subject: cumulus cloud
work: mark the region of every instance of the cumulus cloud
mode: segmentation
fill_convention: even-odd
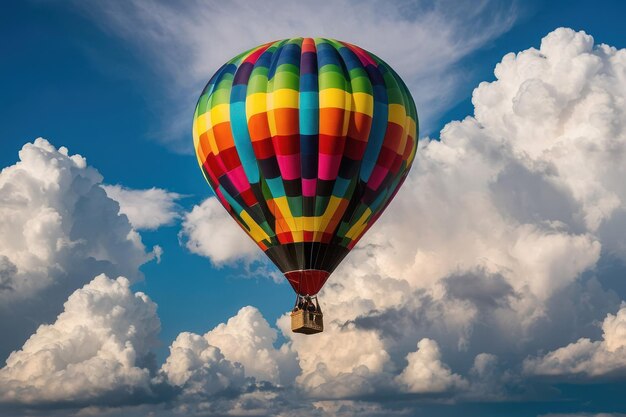
[[[406,358],[408,362],[407,366],[395,380],[407,391],[414,393],[438,393],[447,391],[456,388],[460,389],[464,388],[469,384],[459,375],[452,373],[448,366],[441,361],[441,355],[438,344],[433,340],[425,338],[418,342],[417,347],[417,351],[409,353]]]
[[[143,278],[138,267],[151,259],[154,254],[147,253],[139,235],[124,216],[119,216],[119,204],[108,197],[101,186],[102,178],[98,171],[87,165],[86,159],[79,155],[70,155],[66,147],[56,148],[44,139],[40,138],[32,143],[28,143],[19,151],[19,162],[3,169],[0,175],[0,331],[3,336],[0,346],[0,357],[5,358],[10,351],[16,348],[42,323],[53,319],[61,310],[63,301],[76,289],[84,285],[89,278],[103,272],[113,276],[123,275],[134,281]]]
[[[141,190],[130,189],[119,185],[103,185],[102,187],[110,198],[116,201],[120,204],[120,213],[126,215],[133,227],[138,230],[142,229],[153,230],[165,225],[171,225],[176,219],[180,218],[179,211],[176,201],[182,197],[180,194],[153,187],[149,189]]]
[[[541,357],[527,359],[524,363],[524,371],[529,374],[551,376],[557,376],[581,374],[592,377],[597,377],[626,370],[626,304],[622,304],[621,308],[615,315],[608,314],[602,324],[603,335],[601,341],[592,341],[587,338],[581,338],[576,342],[552,351]]]
[[[161,369],[167,380],[172,385],[184,388],[184,395],[206,397],[228,390],[238,390],[245,384],[244,368],[239,364],[233,363],[227,360],[217,347],[211,346],[203,336],[185,332],[178,335],[170,347],[170,354]]]
[[[193,253],[209,258],[217,266],[242,261],[250,261],[258,259],[262,253],[258,247],[240,228],[215,197],[210,197],[198,205],[194,206],[191,212],[185,213],[183,218],[181,236],[185,241],[185,246]]]
[[[269,325],[258,309],[248,306],[241,309],[236,315],[204,335],[204,337],[208,343],[219,348],[228,360],[240,363],[244,366],[245,374],[258,380],[271,382],[275,384],[291,385],[300,371],[295,354],[285,344],[278,349],[274,348],[277,338],[277,331]]]
[[[327,315],[324,332],[316,335],[313,343],[309,337],[291,332],[289,316],[285,315],[279,319],[278,325],[285,336],[289,338],[291,349],[297,353],[299,365],[302,370],[296,381],[297,385],[314,397],[331,398],[342,398],[373,393],[377,386],[384,384],[388,378],[387,370],[390,358],[380,337],[375,331],[357,329],[354,324],[342,325],[340,317]]]
[[[102,274],[72,294],[64,305],[64,310],[52,324],[40,326],[19,351],[13,352],[6,361],[6,366],[0,370],[0,400],[6,403],[36,404],[53,402],[76,403],[96,403],[100,400],[117,403],[122,402],[134,393],[140,392],[146,395],[150,393],[150,369],[146,366],[153,360],[149,349],[156,345],[160,324],[156,311],[156,305],[143,293],[132,293],[128,279],[121,277],[114,280]]]
[[[286,343],[276,348],[277,331],[271,327],[256,308],[248,306],[243,308],[233,317],[203,335],[184,332],[179,335],[170,347],[170,353],[157,378],[179,389],[180,394],[172,403],[176,415],[274,415],[278,413],[285,416],[307,414],[311,411],[310,401],[295,393],[293,383],[300,370],[296,356]]]
[[[207,4],[198,0],[175,6],[165,2],[156,1],[108,2],[84,8],[85,13],[109,31],[123,38],[159,63],[157,76],[165,78],[166,93],[180,102],[181,114],[172,114],[170,103],[167,108],[167,125],[172,129],[163,135],[176,148],[191,149],[184,135],[198,95],[212,74],[224,63],[237,53],[272,40],[301,36],[329,37],[353,42],[376,53],[392,65],[410,85],[420,108],[422,128],[429,125],[437,114],[470,90],[464,89],[467,73],[462,75],[456,65],[465,57],[509,29],[516,19],[516,8],[510,3],[486,0],[470,5],[442,2],[423,4],[416,2],[402,2],[393,6],[377,0],[343,1],[293,2],[286,1],[258,2],[235,1]]]
[[[212,393],[225,389],[232,385],[243,386],[244,376],[276,384],[291,385],[299,370],[296,357],[286,344],[277,349],[273,346],[277,338],[277,331],[271,327],[256,308],[248,306],[243,308],[233,317],[202,336],[190,333],[181,333],[170,348],[170,355],[162,368],[169,381],[178,386],[185,386],[186,392],[194,392],[202,390]]]

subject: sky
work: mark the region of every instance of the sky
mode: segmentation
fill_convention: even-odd
[[[0,394],[1,415],[189,416],[257,415],[368,416],[625,416],[626,408],[626,185],[626,34],[623,30],[624,4],[618,1],[432,2],[431,1],[363,2],[39,1],[7,2],[0,17],[0,90],[3,98],[0,114]],[[219,205],[202,176],[193,153],[191,125],[196,98],[218,66],[240,52],[267,41],[296,36],[332,37],[354,43],[377,54],[398,71],[413,93],[420,119],[419,147],[412,171],[393,203],[328,281],[320,296],[327,319],[325,332],[312,338],[291,333],[287,315],[294,299],[291,287]]]

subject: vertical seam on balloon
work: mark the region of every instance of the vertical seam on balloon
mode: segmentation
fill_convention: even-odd
[[[320,148],[321,120],[322,110],[320,98],[321,88],[320,90],[321,82],[321,66],[319,56],[319,44],[323,42],[328,42],[323,38],[315,38],[316,57],[318,92],[318,126],[317,135],[318,139],[317,154],[317,161],[318,159],[317,168],[316,192],[315,211],[317,208],[317,204],[318,190],[321,179],[319,173],[319,160]],[[322,241],[324,236],[324,232],[322,229],[321,233],[319,250],[316,252],[313,264],[313,269],[319,269],[323,266],[318,261],[321,252],[325,250],[326,246]],[[321,212],[320,216],[323,216],[324,212]]]
[[[360,173],[362,164],[363,156],[361,156],[361,160],[358,161],[358,166],[356,174],[351,181],[354,181],[354,188],[350,196],[346,199],[348,203],[341,214],[341,218],[339,220],[337,225],[333,231],[333,243],[341,247],[339,240],[336,235],[337,232],[344,220],[348,220],[348,225],[351,221],[351,219],[354,215],[355,211],[351,212],[350,219],[345,218],[345,215],[350,203],[358,188],[358,183],[360,179]],[[372,99],[372,103],[374,102],[373,87],[369,78],[366,70],[359,58],[352,49],[347,46],[345,42],[338,41],[348,53],[353,55],[354,59],[358,61],[361,65],[362,70],[372,91],[371,95]],[[349,79],[352,92],[351,93],[351,98],[354,103],[354,90],[353,85],[356,79],[348,72]],[[355,109],[352,109],[350,116],[352,121],[355,116]],[[371,132],[371,123],[367,133],[368,139]],[[343,259],[347,253],[347,251],[344,256],[337,259]],[[344,149],[344,154],[345,156],[346,149]],[[333,261],[338,264],[337,260]],[[373,104],[372,106],[372,112],[373,110]]]
[[[314,51],[315,67],[315,81],[317,87],[314,92],[317,96],[317,101],[316,106],[317,110],[316,125],[317,123],[315,135],[312,135],[312,140],[316,140],[315,153],[315,189],[313,197],[313,241],[311,247],[310,268],[317,269],[317,259],[322,246],[323,233],[319,233],[319,224],[315,224],[322,221],[317,219],[316,210],[318,199],[319,175],[318,176],[319,168],[319,150],[320,118],[319,75],[320,77],[319,71],[318,42],[318,38],[311,38]]]
[[[393,199],[402,185],[412,165],[407,163],[405,169],[394,178],[384,191],[385,195],[382,200],[380,207],[370,215],[365,227],[353,240],[351,244],[353,248],[380,217],[390,204]],[[406,115],[404,130],[408,136],[410,132],[410,121],[416,113],[414,106],[414,102],[406,85],[398,75],[392,68],[379,58],[373,54],[370,55],[377,61],[378,65],[384,65],[385,69],[391,74],[393,81],[401,93],[401,98],[404,108],[410,110],[412,114],[405,113]],[[417,148],[417,128],[416,130],[413,147],[415,152]],[[391,170],[387,175],[392,175]]]
[[[317,73],[317,54],[315,42],[312,38],[304,38],[301,46],[300,69],[300,83],[299,92],[300,96],[299,109],[299,118],[301,117],[302,105],[302,98],[303,88],[302,83],[303,79],[302,74],[302,63],[305,53],[304,48],[305,42],[311,45],[314,51],[312,54],[315,60],[315,70]],[[304,190],[305,188],[305,180],[304,171],[305,161],[303,151],[304,146],[303,141],[302,121],[299,119],[300,137],[300,148],[301,170],[301,186],[303,191],[302,200],[302,207],[303,237],[305,232],[304,224],[305,202]],[[308,259],[305,263],[305,268],[308,264],[309,269],[313,267],[313,256],[316,244],[315,239],[316,235],[315,231],[311,231],[312,235]],[[313,217],[315,217],[315,208],[317,189],[317,176],[316,174],[315,185],[315,191],[312,196],[313,200]],[[316,121],[317,123],[317,135],[308,135],[309,137],[305,140],[315,140],[314,137],[317,137],[319,147],[319,116]],[[319,115],[319,91],[318,93],[317,107]],[[313,92],[308,90],[304,92],[310,94]],[[304,110],[310,113],[312,109],[306,109]],[[304,252],[305,243],[303,240],[303,250]],[[315,75],[316,76],[318,74],[312,74],[311,77]],[[319,88],[316,89],[318,92]]]
[[[278,60],[285,44],[289,40],[285,40],[281,41],[272,55],[270,64],[268,68],[268,78],[266,86],[266,106],[265,117],[267,118],[268,128],[271,126],[269,118],[269,94],[273,92],[273,79],[271,82],[269,72],[273,65],[277,65]],[[279,240],[278,234],[284,233],[284,231],[279,220],[280,219],[284,220],[284,215],[276,202],[274,200],[275,220],[275,228],[278,231],[277,236],[278,245],[283,247],[283,243]],[[273,134],[270,128],[270,142],[272,146],[273,154],[276,159],[276,164],[278,165],[276,149],[273,139]],[[268,186],[270,192],[276,201],[276,197]],[[280,218],[276,216],[276,212],[280,213]],[[276,68],[271,78],[274,79]],[[278,167],[280,176],[283,177],[280,173],[280,167]],[[272,91],[269,90],[271,85]],[[284,183],[283,188],[284,190]]]
[[[274,60],[276,60],[282,49],[287,40],[276,41],[272,46],[276,46],[275,50],[273,51],[268,63],[268,69],[267,80],[265,84],[265,98],[266,102],[264,116],[266,119],[267,127],[270,134],[269,140],[272,145],[273,152],[273,156],[276,157],[276,152],[273,144],[269,121],[268,101],[270,84],[270,73]],[[279,220],[282,219],[283,215],[276,202],[276,198],[268,182],[268,193],[272,196],[274,211],[274,224],[273,226],[276,237],[276,245],[278,248],[279,256],[282,255],[284,263],[289,261],[288,260],[285,252],[280,250],[284,248],[279,238],[279,234],[284,232]],[[276,265],[280,269],[289,269],[287,265]],[[275,214],[279,213],[280,217]],[[277,167],[279,163],[276,161]]]
[[[390,73],[391,77],[390,78],[393,85],[390,85],[385,79],[385,86],[388,92],[388,98],[389,96],[389,90],[395,88],[401,90],[401,87],[398,82],[395,74],[389,71],[389,66],[373,54],[371,54],[377,62],[378,66],[382,66]],[[391,183],[384,191],[385,196],[382,199],[381,205],[376,212],[373,208],[370,217],[370,219],[374,218],[378,213],[382,213],[387,206],[386,202],[391,190]],[[387,178],[391,178],[393,174],[390,169],[383,179],[381,185],[384,183]],[[404,109],[406,108],[405,98],[401,91],[400,97],[401,103]],[[385,138],[389,130],[390,122],[389,118],[391,114],[388,114],[387,128],[385,134]],[[407,120],[406,115],[406,109],[405,112],[405,117],[403,129],[403,135],[407,127],[406,124]],[[364,230],[369,229],[369,222],[366,221],[366,226]],[[379,153],[376,164],[380,161],[381,153]],[[369,185],[372,180],[371,174],[367,184]],[[385,144],[385,141],[383,140],[381,151]]]
[[[347,224],[347,230],[350,230],[359,206],[363,204],[362,199],[366,190],[366,182],[363,181],[363,189],[359,189],[359,185],[361,185],[361,173],[366,154],[371,143],[372,133],[377,114],[380,110],[380,103],[377,107],[377,103],[374,86],[371,80],[371,77],[367,70],[367,67],[353,45],[346,43],[342,43],[347,47],[358,57],[364,70],[368,77],[372,86],[372,98],[373,102],[372,117],[372,123],[370,127],[370,131],[368,137],[367,145],[360,163],[357,175],[357,183],[352,197],[349,203],[354,202],[355,206],[351,213],[349,213],[349,218]],[[359,50],[360,53],[369,55],[369,52],[364,50]],[[372,70],[379,71],[376,65]],[[383,140],[381,140],[381,148],[384,138],[384,132],[383,134]],[[337,227],[337,231],[340,226],[341,222]],[[345,246],[349,247],[350,243]]]
[[[346,68],[342,57],[337,49],[336,44],[327,39],[324,39],[334,50],[338,58],[337,61],[343,73],[343,87],[344,94],[347,93],[347,89],[350,88],[350,94],[352,89],[348,80],[350,79],[349,73]],[[321,267],[324,268],[329,246],[333,244],[332,241],[327,244],[323,245],[323,253],[321,263]],[[346,112],[349,110],[347,117],[351,117],[352,109],[346,109],[344,100],[343,108],[342,127],[342,135],[343,133],[343,125],[345,125]],[[333,186],[327,207],[334,195],[333,193],[337,182],[338,171],[333,182]],[[344,142],[344,147],[342,150],[342,158],[344,154],[347,137],[347,129],[343,138]],[[331,271],[326,271],[331,273],[333,268],[327,267],[323,270],[331,269]]]
[[[370,171],[367,181],[363,181],[363,188],[361,193],[359,196],[359,206],[357,206],[351,215],[347,230],[351,230],[355,225],[355,220],[360,217],[357,217],[358,208],[362,207],[366,210],[372,208],[364,200],[365,194],[367,191],[367,187],[373,171],[376,167],[376,163],[384,144],[388,128],[389,112],[389,97],[383,75],[379,68],[380,64],[375,58],[372,53],[365,51],[362,52],[367,54],[369,58],[376,63],[376,66],[373,68],[378,74],[383,81],[385,90],[385,97],[387,109],[386,114],[387,116],[384,121],[385,127],[381,135],[381,139],[376,153],[373,157],[373,165]],[[376,105],[374,108],[373,121],[373,126],[376,119]],[[370,143],[374,143],[369,141],[364,156],[364,162]],[[348,238],[352,241],[347,246],[351,246],[353,242],[354,238]],[[359,171],[359,180],[361,176]],[[378,122],[383,124],[383,121]],[[376,144],[371,145],[376,147]]]
[[[304,200],[302,190],[302,164],[301,157],[302,153],[301,140],[298,136],[298,140],[300,167],[300,176],[299,180],[300,184],[300,216],[296,219],[294,217],[294,222],[302,236],[302,241],[299,243],[301,255],[300,257],[302,264],[300,265],[301,269],[305,269],[306,265],[306,261],[305,256],[306,256],[304,230],[304,221],[303,217],[304,213]],[[301,62],[302,52],[303,38],[298,38],[298,40],[300,51],[297,62],[298,70],[298,111],[297,115],[298,133],[300,133],[300,94],[301,72]]]
[[[270,188],[264,171],[259,166],[260,176],[259,188],[261,193],[262,201],[272,218],[267,220],[268,226],[272,231],[273,235],[273,239],[265,252],[274,264],[282,271],[282,269],[288,269],[288,258],[285,251],[277,236],[282,232],[282,228],[277,220],[276,212],[278,211],[276,203],[272,201],[274,211],[271,210],[265,198],[263,185],[265,182],[266,190],[271,197],[270,200],[275,200],[275,196]],[[271,68],[275,53],[287,40],[281,40],[267,44],[266,50],[260,54],[251,73],[253,73],[258,69],[267,68],[267,77],[269,77],[269,71]],[[266,97],[266,102],[264,111],[262,116],[261,113],[252,114],[248,114],[248,108],[246,105],[246,118],[256,116],[265,117],[264,118],[269,133],[269,123],[267,119],[267,107],[268,79],[265,79],[265,85],[260,86],[259,91],[263,91]],[[253,148],[255,155],[258,160],[267,159],[257,155]],[[268,54],[266,62],[258,63],[265,58],[266,54]],[[248,102],[249,96],[247,92],[246,97],[246,103]],[[271,132],[270,136],[266,139],[271,141]]]
[[[289,202],[289,198],[287,195],[287,188],[285,185],[285,180],[283,177],[282,167],[278,159],[279,152],[277,152],[277,148],[274,139],[278,132],[271,132],[271,122],[270,125],[271,142],[278,167],[279,177],[281,181],[284,193],[284,197],[286,202],[286,206],[290,213],[285,213],[278,207],[284,225],[288,228],[284,231],[281,225],[280,227],[283,233],[288,233],[291,237],[292,242],[288,242],[284,244],[287,248],[291,243],[295,257],[295,259],[290,259],[297,266],[298,259],[294,236],[294,232],[287,221],[289,214],[291,214],[292,221],[294,219]],[[275,94],[277,90],[275,86],[276,79],[279,74],[278,67],[281,65],[280,60],[281,56],[285,51],[286,46],[291,43],[291,39],[288,39],[281,45],[279,53],[273,56],[272,65],[275,65],[274,72],[270,81],[268,78],[268,90],[271,82],[271,92],[274,102],[272,109],[274,121],[274,125],[276,125],[276,109],[280,109],[276,105],[276,99]],[[268,109],[268,118],[269,116],[269,107]],[[267,97],[269,97],[269,89]]]

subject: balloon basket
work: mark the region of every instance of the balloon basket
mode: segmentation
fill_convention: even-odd
[[[323,332],[323,315],[316,297],[314,297],[315,303],[312,298],[307,296],[297,296],[296,304],[291,314],[291,327],[293,332],[309,335]]]

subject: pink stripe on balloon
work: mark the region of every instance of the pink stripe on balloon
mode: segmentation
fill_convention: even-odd
[[[244,191],[249,188],[249,184],[244,170],[242,166],[240,166],[227,173],[228,178],[229,178],[239,193]]]
[[[300,154],[294,154],[290,155],[276,155],[282,178],[285,180],[292,180],[300,178],[301,171],[300,166]]]
[[[347,47],[354,53],[355,53],[363,65],[365,66],[369,64],[374,65],[372,66],[377,66],[377,63],[370,57],[368,53],[361,48],[355,45],[344,42],[340,42],[342,43]]]
[[[376,165],[368,181],[368,187],[375,191],[377,190],[387,174],[389,170],[386,168],[379,166],[381,165]]]
[[[341,161],[342,155],[329,155],[320,153],[318,157],[318,177],[323,180],[335,180],[338,175],[338,173]]]
[[[316,189],[317,179],[307,179],[303,178],[302,181],[302,188],[303,196],[310,197],[312,197],[316,195]]]

